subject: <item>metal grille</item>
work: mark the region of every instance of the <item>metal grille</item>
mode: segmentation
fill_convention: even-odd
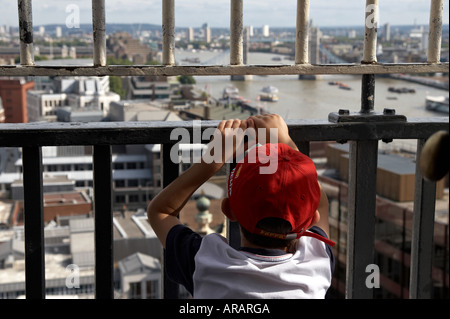
[[[440,62],[442,30],[443,0],[431,0],[429,46],[427,63],[401,64],[383,64],[376,61],[377,29],[366,25],[363,61],[359,64],[310,64],[308,53],[308,27],[310,0],[297,0],[297,30],[295,63],[291,65],[243,65],[243,0],[230,0],[230,43],[230,65],[192,66],[176,66],[174,52],[175,9],[174,0],[162,0],[163,8],[163,66],[106,66],[105,0],[92,0],[92,9],[94,44],[93,66],[35,66],[33,58],[32,0],[19,0],[20,50],[20,66],[0,66],[0,76],[95,76],[190,75],[197,76],[220,75],[278,75],[343,74],[362,75],[362,85],[361,110],[354,114],[339,112],[330,114],[329,121],[318,122],[304,121],[289,121],[288,125],[294,139],[307,154],[310,141],[327,140],[351,141],[350,155],[349,208],[347,278],[346,297],[351,298],[372,298],[372,292],[364,285],[365,267],[373,262],[374,240],[375,193],[378,140],[402,139],[418,139],[418,154],[424,142],[432,133],[442,129],[448,129],[448,119],[409,119],[387,112],[377,113],[374,109],[373,98],[376,74],[449,72],[449,64]],[[77,126],[62,124],[36,124],[0,125],[0,145],[23,147],[25,210],[34,210],[34,214],[25,218],[26,256],[26,298],[45,298],[45,278],[43,228],[42,171],[41,147],[49,145],[94,145],[94,179],[96,227],[96,298],[113,298],[111,168],[111,145],[119,144],[162,143],[164,186],[177,177],[168,153],[173,143],[168,136],[174,127],[187,127],[187,123],[175,122],[171,123],[109,123],[81,124]],[[412,265],[410,298],[426,298],[431,296],[431,247],[433,232],[429,231],[433,224],[435,184],[425,181],[417,169],[416,185],[415,216],[413,231]],[[175,297],[177,288],[165,281],[165,297]],[[378,8],[378,0],[366,0],[366,7]],[[215,121],[204,124],[201,129],[217,126]]]

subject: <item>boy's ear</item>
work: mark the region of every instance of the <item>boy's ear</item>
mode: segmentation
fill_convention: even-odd
[[[317,224],[320,220],[320,214],[318,210],[316,210],[313,216],[310,226],[309,225],[308,229]]]
[[[229,197],[228,199],[227,197],[223,199],[221,203],[221,207],[222,211],[224,214],[230,221],[235,222],[236,220],[230,206]]]

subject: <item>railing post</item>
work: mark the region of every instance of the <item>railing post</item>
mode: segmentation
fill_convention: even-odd
[[[174,0],[163,0],[162,5],[162,22],[163,44],[163,64],[170,66],[175,64],[175,58],[174,54],[175,46],[175,9]]]
[[[377,35],[379,7],[378,4],[378,0],[366,0],[365,28],[364,47],[363,58],[362,63],[373,63],[377,62],[377,58],[376,54],[377,50]]]
[[[443,21],[442,22],[443,13],[443,9],[444,5],[443,0],[432,0],[431,3],[430,17],[429,28],[429,40],[427,56],[427,63],[439,63],[441,54],[442,31],[442,27]]]
[[[309,22],[310,4],[310,0],[297,0],[297,11],[296,34],[295,64],[309,64]]]
[[[433,287],[431,274],[432,270],[434,230],[435,205],[436,195],[436,183],[431,181],[427,181],[423,176],[420,170],[420,155],[426,140],[420,139],[418,142],[417,153],[414,204],[413,223],[412,229],[411,258],[410,290],[410,299],[427,299],[432,298]]]
[[[376,184],[378,145],[378,140],[350,141],[349,185],[347,259],[347,267],[346,298],[353,299],[368,299],[373,298],[373,289],[366,286],[366,270],[368,266],[374,263],[374,246],[375,226],[376,204]]]
[[[243,63],[243,8],[243,0],[231,0],[230,25],[230,65],[242,65]]]
[[[112,154],[110,145],[95,145],[93,152],[94,196],[95,232],[95,291],[96,299],[114,299],[113,245],[113,232],[112,209],[112,161],[111,156]]]
[[[20,39],[20,64],[26,66],[34,66],[33,31],[32,8],[32,0],[18,0],[19,27]]]
[[[105,0],[92,0],[92,7],[93,29],[94,53],[93,59],[94,61],[94,66],[106,66],[106,29],[105,6]]]
[[[364,50],[362,64],[372,64],[377,62],[377,58],[376,54],[377,50],[377,39],[378,17],[378,0],[366,0],[366,4]],[[366,114],[370,113],[374,111],[375,85],[375,74],[364,74],[362,77],[361,113]]]
[[[45,262],[44,221],[43,194],[42,159],[41,148],[37,146],[35,147],[23,147],[23,176],[24,196],[25,236],[25,275],[26,299],[45,299]]]

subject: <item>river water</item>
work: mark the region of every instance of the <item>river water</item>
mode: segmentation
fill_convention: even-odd
[[[336,112],[340,109],[347,109],[351,112],[358,112],[361,107],[361,76],[343,75],[325,75],[316,80],[299,80],[297,75],[280,76],[253,76],[251,80],[243,81],[231,81],[230,76],[217,76],[195,77],[198,87],[210,93],[213,97],[220,98],[223,90],[227,85],[231,84],[238,88],[241,96],[257,103],[257,97],[264,86],[271,85],[279,88],[279,102],[260,102],[261,106],[269,112],[276,113],[287,119],[327,119],[329,113]],[[404,115],[408,118],[427,117],[439,117],[448,115],[432,112],[425,109],[425,99],[427,95],[435,96],[448,95],[448,91],[441,90],[423,85],[394,79],[377,77],[375,85],[375,111],[382,112],[384,108],[392,108],[396,110],[396,114]],[[176,51],[177,63],[188,66],[189,62],[183,61],[187,58],[199,58],[201,62],[206,61],[212,61],[216,64],[227,65],[230,58],[222,52],[196,51]],[[293,61],[285,60],[283,56],[265,53],[250,53],[248,64],[292,64]],[[393,87],[414,89],[416,93],[407,93],[401,94],[389,92],[388,87]],[[344,90],[336,86],[329,85],[329,81],[338,81],[347,84],[352,90]],[[272,58],[281,58],[278,62]],[[218,61],[213,61],[216,56]]]

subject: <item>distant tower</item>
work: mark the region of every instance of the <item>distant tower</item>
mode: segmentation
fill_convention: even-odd
[[[270,33],[269,25],[264,25],[262,29],[263,36],[265,37],[269,37]]]
[[[55,31],[56,35],[57,38],[61,38],[62,36],[62,28],[59,26],[57,26]]]
[[[187,38],[189,42],[193,42],[194,40],[194,30],[191,26],[190,28],[189,26],[187,34]]]
[[[319,64],[320,62],[320,48],[321,34],[322,34],[319,28],[314,26],[312,22],[311,21],[310,28],[309,46],[310,52],[310,64]]]
[[[202,29],[203,27],[204,35],[204,40],[206,43],[210,43],[211,41],[211,30],[208,24],[206,23],[204,23]]]
[[[391,38],[391,34],[390,25],[391,24],[387,23],[384,26],[384,37],[386,42],[389,42]]]
[[[43,26],[39,26],[39,30],[38,34],[42,37],[45,35],[45,27]]]

